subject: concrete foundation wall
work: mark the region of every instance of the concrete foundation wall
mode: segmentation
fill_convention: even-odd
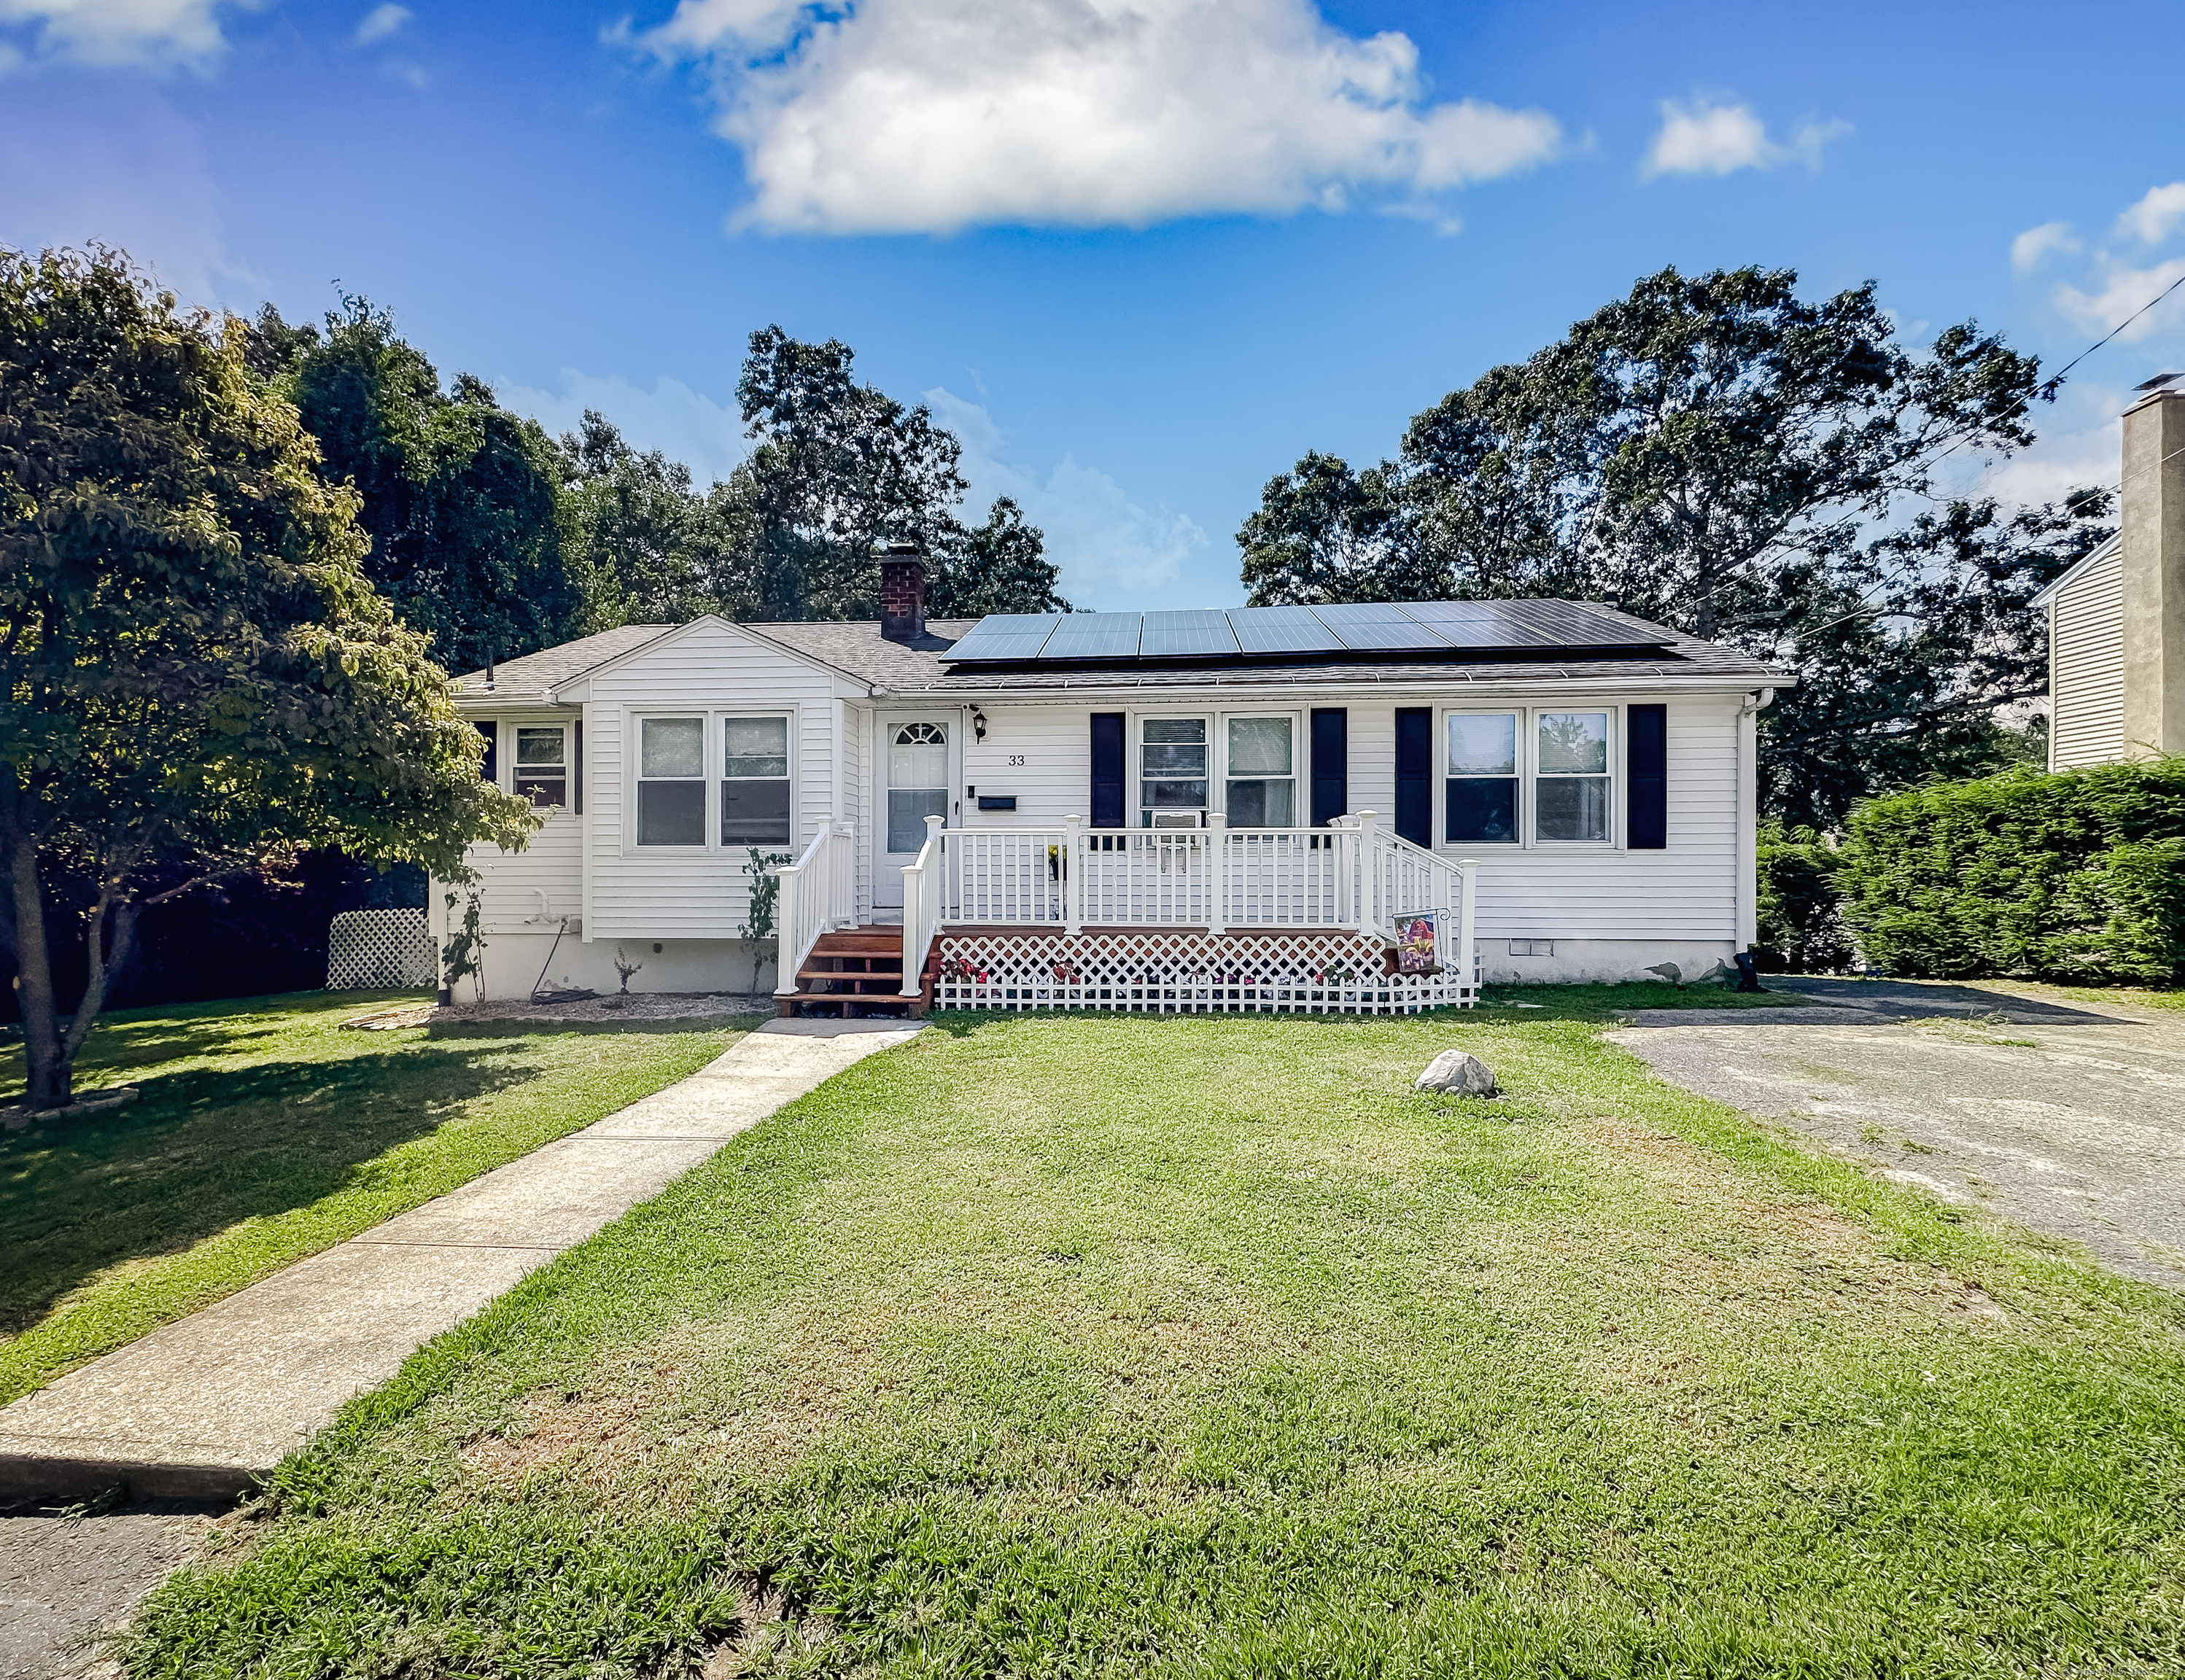
[[[1607,983],[1657,980],[1662,977],[1646,972],[1651,966],[1675,963],[1689,982],[1718,963],[1730,963],[1736,945],[1731,940],[1640,940],[1563,939],[1529,940],[1480,939],[1477,946],[1484,980],[1489,983]]]
[[[732,940],[602,940],[585,945],[573,932],[563,937],[556,951],[551,930],[543,934],[489,934],[482,967],[487,999],[499,1001],[523,998],[539,983],[544,964],[545,989],[588,988],[605,995],[619,991],[622,982],[614,965],[618,947],[631,963],[643,965],[629,980],[630,993],[771,991],[776,983],[772,942]],[[469,1002],[474,994],[467,979],[457,991],[455,1002]],[[755,987],[754,961],[762,968]]]

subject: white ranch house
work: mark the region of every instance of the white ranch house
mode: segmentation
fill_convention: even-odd
[[[893,550],[882,559],[882,621],[629,626],[461,678],[455,701],[488,738],[487,774],[549,812],[526,851],[478,851],[486,996],[618,985],[617,959],[641,965],[633,991],[748,991],[763,965],[783,1013],[861,1013],[939,1007],[1402,1011],[1469,1002],[1480,980],[1623,980],[1666,961],[1695,974],[1746,948],[1755,935],[1755,716],[1785,677],[1736,653],[1595,606],[1551,601],[1454,602],[925,622],[923,561]],[[780,949],[748,940],[752,849],[780,862]],[[446,889],[431,894],[433,937],[447,938]]]

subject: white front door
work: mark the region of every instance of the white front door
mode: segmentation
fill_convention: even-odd
[[[903,901],[901,868],[915,862],[927,835],[926,816],[939,816],[946,824],[954,813],[958,718],[950,713],[880,713],[877,759],[881,771],[875,803],[874,901],[875,909],[901,910]]]

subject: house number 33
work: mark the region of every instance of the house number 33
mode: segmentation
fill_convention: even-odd
[[[1026,760],[1025,755],[1011,755],[1007,757],[1007,764],[1011,767],[1020,767],[1025,764]]]

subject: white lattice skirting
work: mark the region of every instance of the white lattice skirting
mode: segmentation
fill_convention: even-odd
[[[438,983],[436,956],[424,908],[351,912],[333,916],[330,925],[327,990],[428,990]]]
[[[1078,935],[942,934],[935,1007],[991,1010],[1075,1009],[1154,1013],[1314,1013],[1409,1014],[1440,1007],[1470,1007],[1477,1002],[1478,975],[1385,974],[1385,948],[1378,940],[1344,932],[1213,935],[1203,932],[1151,930]]]

